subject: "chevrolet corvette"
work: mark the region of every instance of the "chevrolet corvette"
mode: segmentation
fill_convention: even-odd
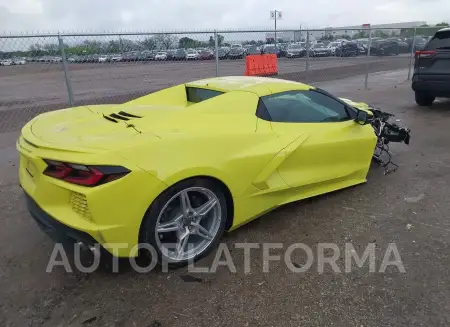
[[[336,97],[321,89],[296,82],[264,77],[220,77],[196,81],[167,88],[119,105],[94,105],[77,107],[40,114],[25,125],[17,142],[20,159],[19,175],[29,211],[39,226],[57,242],[69,240],[88,245],[98,244],[118,257],[133,257],[140,253],[139,244],[151,245],[155,250],[160,261],[167,260],[172,266],[182,265],[205,256],[216,247],[223,233],[234,229],[281,205],[366,182],[368,171],[373,159],[384,166],[390,163],[390,155],[386,145],[390,142],[409,142],[410,130],[389,122],[391,115],[366,104]],[[118,249],[113,244],[122,244]]]

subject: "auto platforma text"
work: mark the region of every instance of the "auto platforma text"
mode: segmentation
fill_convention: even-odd
[[[349,273],[356,269],[361,269],[367,266],[370,273],[384,273],[389,266],[401,273],[406,272],[399,252],[395,243],[390,243],[384,248],[377,247],[375,243],[368,243],[364,250],[358,253],[352,243],[346,243],[342,246],[332,243],[319,243],[312,247],[303,243],[296,243],[287,245],[282,243],[235,243],[232,247],[235,260],[231,254],[230,245],[221,242],[212,256],[215,257],[210,264],[199,262],[190,262],[187,267],[188,271],[194,273],[214,273],[221,267],[227,269],[234,274],[240,270],[246,274],[255,269],[261,270],[265,273],[270,272],[270,267],[278,262],[285,265],[289,270],[295,273],[316,272],[320,274],[330,270],[335,273]],[[82,248],[79,244],[74,244],[73,260],[69,260],[68,254],[62,244],[57,243],[54,247],[46,268],[46,272],[52,272],[55,267],[62,267],[69,273],[75,270],[85,273],[91,273],[99,269],[101,253],[99,244],[95,245],[94,259],[87,265],[81,261]],[[170,268],[170,262],[163,260],[159,264],[156,250],[150,244],[138,244],[139,249],[149,251],[150,259],[146,265],[139,264],[136,257],[128,258],[131,266],[137,273],[147,273],[158,267],[159,271],[168,272]],[[127,247],[127,244],[116,243],[118,244],[107,244],[113,255],[118,249]],[[112,272],[119,272],[119,258],[112,256]],[[300,263],[294,260],[294,256],[302,256],[302,262]],[[262,264],[251,266],[255,259],[260,260]],[[236,250],[242,251],[243,262],[238,254]],[[239,257],[239,262],[236,266],[237,257]],[[379,262],[378,267],[375,262]]]

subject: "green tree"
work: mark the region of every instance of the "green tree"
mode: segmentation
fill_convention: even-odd
[[[141,41],[140,43],[141,47],[146,50],[152,50],[156,49],[157,45],[157,43],[153,37],[148,37]]]
[[[49,55],[56,55],[60,53],[59,49],[59,45],[57,44],[53,44],[53,43],[51,44],[46,44],[43,46],[43,50]]]
[[[107,52],[110,53],[117,53],[121,52],[121,47],[120,42],[115,40],[112,40],[108,42],[107,47]]]
[[[218,47],[219,46],[223,45],[224,37],[224,36],[219,34],[217,35],[218,41],[217,39],[218,43]],[[210,36],[209,41],[208,39],[208,44],[210,47],[214,47],[215,45],[215,40],[213,36]]]
[[[121,50],[122,52],[135,51],[139,50],[139,46],[138,43],[132,40],[128,39],[123,39],[121,37],[119,41],[121,45]]]
[[[42,45],[37,43],[38,44],[34,44],[29,47],[29,54],[32,58],[33,57],[43,56],[45,52],[44,51],[42,48]]]
[[[369,32],[367,31],[360,31],[356,33],[351,37],[354,39],[368,38],[369,36]]]
[[[350,36],[346,34],[341,34],[343,35],[337,35],[333,38],[338,39],[343,39],[350,40],[351,38]]]
[[[449,26],[449,23],[445,22],[442,22],[437,24],[435,25],[441,27],[445,27]]]
[[[102,42],[94,40],[84,40],[81,45],[77,52],[80,51],[85,54],[95,54],[102,53],[104,50],[104,45]]]
[[[374,37],[387,38],[389,35],[387,33],[382,30],[375,30],[376,31],[372,34]]]
[[[179,47],[182,48],[195,48],[195,46],[198,41],[194,40],[194,39],[187,37],[181,37],[179,41]]]
[[[157,47],[161,48],[168,49],[172,48],[175,43],[177,42],[177,38],[175,36],[168,34],[159,34],[154,36],[154,39],[156,43]]]
[[[322,41],[334,41],[334,36],[330,34],[325,34],[327,35],[323,35],[320,39]]]
[[[220,34],[217,35],[218,41],[218,45],[221,46],[223,44],[224,40],[224,36]]]

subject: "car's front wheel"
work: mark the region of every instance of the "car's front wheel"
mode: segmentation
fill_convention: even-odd
[[[435,96],[432,95],[427,93],[421,92],[417,92],[416,90],[415,95],[415,99],[416,103],[420,106],[431,106],[435,99]]]
[[[227,207],[226,198],[223,190],[219,184],[211,180],[202,178],[192,178],[173,185],[157,197],[146,213],[141,229],[140,242],[151,246],[155,251],[158,257],[158,263],[172,267],[184,266],[190,262],[194,262],[202,258],[212,251],[218,244],[225,229],[227,217]]]

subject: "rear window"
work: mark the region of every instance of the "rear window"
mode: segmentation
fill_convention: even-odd
[[[435,34],[435,35],[430,41],[426,47],[427,50],[446,49],[450,49],[450,31],[445,31],[443,32],[439,32]]]
[[[198,88],[190,87],[186,87],[187,100],[188,102],[197,103],[201,102],[220,95],[224,93],[222,92],[213,90]]]

